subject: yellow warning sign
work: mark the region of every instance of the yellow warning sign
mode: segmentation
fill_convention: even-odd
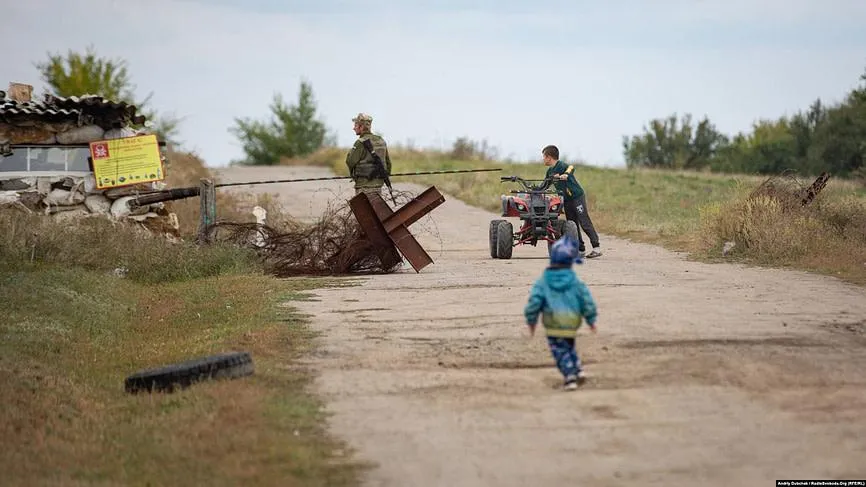
[[[163,180],[165,176],[156,134],[122,138],[91,142],[90,149],[97,189],[103,189]]]

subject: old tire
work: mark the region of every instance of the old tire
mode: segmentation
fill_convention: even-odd
[[[509,259],[512,257],[513,243],[513,227],[511,223],[507,221],[500,221],[497,226],[497,240],[496,244],[497,250],[497,257],[501,259]]]
[[[489,234],[489,238],[490,254],[493,259],[497,258],[497,244],[498,226],[500,222],[504,222],[505,220],[498,219],[500,220],[492,220],[490,223]]]
[[[128,393],[151,392],[173,392],[178,389],[186,388],[192,384],[203,380],[214,379],[236,378],[253,374],[254,366],[251,356],[249,352],[231,352],[198,358],[162,367],[140,371],[127,377],[125,381],[125,388]]]

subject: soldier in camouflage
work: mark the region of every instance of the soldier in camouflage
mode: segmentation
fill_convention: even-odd
[[[346,164],[355,185],[355,195],[361,192],[380,193],[385,182],[383,177],[378,174],[376,165],[371,155],[363,146],[363,142],[368,139],[372,142],[373,149],[380,157],[384,164],[384,168],[389,176],[391,172],[391,162],[386,143],[382,137],[371,132],[372,117],[364,113],[360,113],[352,119],[354,123],[354,131],[358,137],[347,155]]]

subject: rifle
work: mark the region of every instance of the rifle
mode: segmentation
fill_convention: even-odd
[[[370,139],[365,139],[362,143],[366,150],[370,153],[377,168],[382,176],[391,196],[392,202],[396,205],[397,203],[393,193],[392,187],[388,173],[381,158],[374,150]]]

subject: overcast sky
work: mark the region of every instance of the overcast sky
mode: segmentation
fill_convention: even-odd
[[[556,143],[567,158],[580,158],[597,165],[622,165],[622,135],[638,133],[649,119],[674,113],[706,114],[726,133],[747,129],[757,117],[773,118],[804,108],[817,97],[833,103],[855,86],[866,65],[866,0],[546,0],[530,1],[265,0],[36,0],[3,2],[0,12],[3,86],[7,81],[30,82],[39,93],[43,87],[33,63],[45,59],[48,52],[82,51],[91,43],[101,55],[125,58],[140,98],[153,91],[153,107],[184,117],[180,138],[214,167],[242,156],[239,143],[228,131],[235,117],[265,118],[275,91],[294,103],[301,79],[311,82],[322,117],[346,147],[354,138],[350,118],[360,110],[374,115],[374,131],[382,133],[391,144],[413,141],[418,146],[448,147],[459,135],[489,142],[505,156],[538,161],[543,145]]]

